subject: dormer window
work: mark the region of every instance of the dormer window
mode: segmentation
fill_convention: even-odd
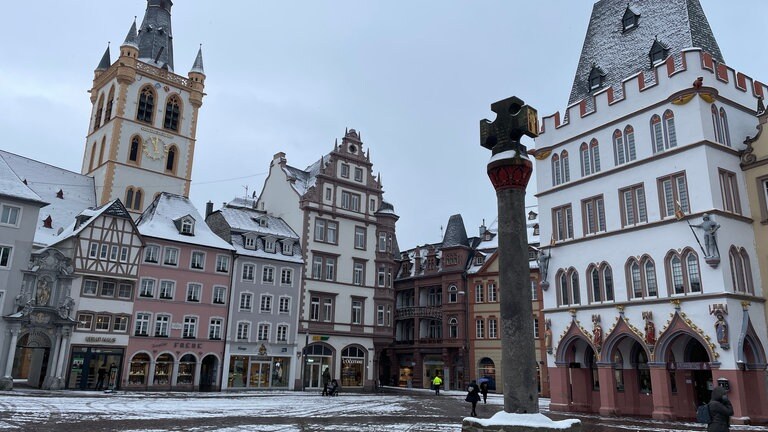
[[[246,249],[255,249],[255,238],[251,237],[245,237],[244,241],[244,245]]]
[[[288,241],[284,241],[282,244],[282,253],[285,255],[292,255],[292,242]]]
[[[623,28],[623,32],[636,28],[638,25],[639,17],[640,15],[635,13],[629,6],[626,9],[622,19]]]
[[[538,236],[539,234],[539,224],[534,224],[533,229],[533,234],[534,236]]]
[[[475,257],[475,265],[483,265],[485,257],[481,255],[479,255]]]
[[[184,218],[186,219],[182,219],[180,229],[180,234],[187,235],[193,235],[194,231],[194,224],[193,220],[189,218]]]
[[[604,79],[606,75],[604,71],[600,67],[593,65],[592,69],[589,75],[588,81],[589,91],[594,90],[600,88],[604,83]]]
[[[651,65],[653,65],[663,60],[667,57],[669,51],[667,46],[656,39],[654,41],[649,54]]]
[[[268,227],[268,221],[266,217],[263,217],[258,220],[260,228],[261,227]]]
[[[275,240],[272,238],[267,238],[265,241],[265,251],[267,252],[274,253],[275,251]]]

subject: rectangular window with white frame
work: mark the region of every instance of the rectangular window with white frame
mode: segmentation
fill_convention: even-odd
[[[728,171],[723,169],[719,169],[719,174],[721,194],[723,205],[723,210],[733,213],[742,214],[740,198],[737,182],[736,175],[734,172]]]
[[[219,318],[211,318],[209,324],[209,330],[208,332],[209,336],[209,340],[221,340],[222,336],[223,319]]]
[[[260,297],[260,312],[263,313],[271,313],[272,311],[272,303],[273,297],[272,295],[262,294]]]
[[[558,207],[552,209],[553,236],[556,241],[561,241],[574,238],[573,225],[572,208],[570,204],[562,206]]]
[[[354,177],[355,181],[362,182],[363,180],[363,169],[358,167],[354,168]]]
[[[647,222],[647,209],[645,195],[644,186],[642,183],[619,190],[619,195],[622,223],[622,227],[632,226]]]
[[[483,318],[478,318],[480,319],[476,319],[476,338],[479,339],[484,339],[485,337],[485,324]]]
[[[128,261],[129,251],[128,247],[123,246],[120,250],[120,256],[119,261],[122,262],[126,262]]]
[[[97,258],[98,256],[99,243],[95,242],[91,242],[89,246],[89,258]]]
[[[599,195],[582,201],[583,232],[586,234],[593,234],[606,231],[606,225],[603,196]]]
[[[340,174],[342,178],[349,178],[350,167],[348,164],[342,163],[341,165]]]
[[[534,337],[535,339],[539,339],[540,335],[539,328],[539,321],[537,317],[535,315],[533,318],[533,325]]]
[[[341,200],[341,208],[344,209],[359,212],[360,208],[361,197],[359,194],[355,194],[347,191],[342,191]]]
[[[282,324],[278,324],[276,330],[276,341],[279,342],[284,343],[288,342],[288,325]]]
[[[534,301],[538,299],[537,286],[538,285],[537,281],[532,279],[530,282],[531,286],[531,299]]]
[[[131,283],[121,283],[119,284],[118,293],[118,298],[123,299],[132,299],[133,295],[133,284]]]
[[[359,298],[353,298],[352,302],[351,319],[351,324],[357,325],[361,325],[363,322],[363,299]]]
[[[197,270],[204,270],[205,257],[205,253],[201,251],[192,251],[191,255],[191,259],[190,268]]]
[[[141,282],[139,296],[142,297],[150,298],[154,297],[154,290],[156,281],[153,279],[142,279]]]
[[[7,204],[2,204],[0,207],[0,225],[12,227],[17,227],[20,225],[22,209],[21,207],[14,206]]]
[[[184,318],[182,330],[182,338],[189,339],[193,339],[197,337],[197,324],[198,318],[194,316],[185,316]]]
[[[96,316],[95,327],[95,331],[106,332],[110,330],[111,326],[111,315],[103,315],[101,314]]]
[[[216,272],[221,273],[228,273],[229,271],[229,267],[230,257],[225,255],[217,255],[216,266]]]
[[[252,302],[253,294],[249,293],[241,293],[240,295],[239,310],[242,311],[251,311],[252,309]]]
[[[240,341],[248,341],[250,336],[250,322],[238,322],[237,326],[236,339]]]
[[[155,326],[154,337],[169,337],[170,328],[171,316],[164,314],[157,314],[155,320]]]
[[[106,260],[108,257],[108,248],[109,248],[107,244],[101,244],[100,247],[100,253],[99,255],[100,259]]]
[[[77,318],[77,324],[76,328],[79,330],[91,330],[93,326],[93,318],[94,318],[93,314],[87,313],[78,313]]]
[[[280,284],[284,286],[292,286],[293,278],[292,279],[293,272],[291,268],[282,268],[281,271],[281,280]]]
[[[213,304],[225,304],[226,300],[226,294],[227,288],[223,286],[214,286],[213,289]]]
[[[129,317],[124,315],[115,316],[113,326],[113,332],[121,333],[125,333],[128,331]]]
[[[332,244],[338,244],[338,222],[317,218],[315,220],[315,241]]]
[[[328,322],[332,322],[334,317],[333,313],[334,303],[333,298],[324,298],[323,301],[323,321]]]
[[[174,296],[175,286],[175,281],[167,280],[161,280],[159,286],[159,298],[161,299],[172,300]]]
[[[98,291],[99,281],[94,279],[83,279],[83,285],[82,292],[84,296],[96,296]]]
[[[106,297],[110,298],[114,297],[116,290],[116,285],[114,282],[108,281],[103,281],[101,285],[101,289],[100,294],[101,297]]]
[[[311,296],[310,309],[310,320],[315,321],[319,321],[320,313],[320,298],[318,297],[313,296],[312,298]]]
[[[485,300],[484,292],[484,288],[482,283],[478,283],[475,287],[475,292],[476,296],[475,301],[477,303],[483,303]]]
[[[200,302],[201,295],[202,291],[202,285],[197,283],[189,283],[187,289],[187,302]]]
[[[498,337],[497,319],[493,318],[489,318],[488,323],[488,335],[489,339],[497,339]]]
[[[279,307],[278,312],[281,314],[288,314],[290,313],[291,305],[291,298],[287,296],[281,296],[279,299]]]
[[[266,323],[260,323],[258,326],[257,340],[262,341],[269,341],[270,331],[270,324]]]
[[[119,252],[119,247],[115,245],[112,245],[110,249],[110,255],[109,260],[112,261],[116,261],[118,260]]]
[[[137,336],[149,336],[149,328],[151,317],[151,313],[140,312],[136,314],[135,326],[135,330],[134,335]]]
[[[488,296],[488,302],[497,302],[498,300],[498,292],[496,287],[495,282],[488,282],[487,286]]]
[[[385,309],[383,305],[378,305],[377,308],[377,325],[380,326],[384,326],[385,313]]]
[[[246,263],[244,264],[243,264],[241,277],[243,281],[254,281],[255,265],[247,263]]]
[[[356,226],[355,229],[355,234],[354,245],[355,249],[366,250],[366,227]]]
[[[686,214],[690,212],[690,206],[687,188],[686,174],[682,172],[663,177],[657,179],[660,206],[660,210],[662,218],[669,217],[674,217],[679,212]]]
[[[144,260],[145,263],[152,263],[156,264],[159,263],[160,247],[156,245],[148,245],[145,247]]]
[[[179,249],[175,248],[167,247],[164,250],[164,255],[163,264],[169,266],[178,266],[179,253]]]
[[[262,276],[262,283],[267,284],[274,284],[274,278],[275,268],[271,266],[265,266],[263,267]]]
[[[353,285],[365,285],[365,262],[357,260],[354,260],[353,267]]]

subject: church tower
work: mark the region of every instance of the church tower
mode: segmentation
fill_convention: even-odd
[[[173,38],[171,27],[171,0],[147,0],[147,8],[138,32],[135,20],[120,48],[118,60],[112,64],[109,46],[96,69],[90,96],[93,105],[83,159],[82,173],[95,177],[97,199],[100,205],[119,197],[129,211],[138,216],[159,192],[168,192],[185,196],[189,196],[198,114],[202,103],[205,77],[201,50],[199,50],[187,78],[174,73]]]

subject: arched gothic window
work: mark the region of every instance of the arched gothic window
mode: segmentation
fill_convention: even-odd
[[[168,99],[166,105],[164,121],[164,128],[167,129],[178,131],[178,126],[180,114],[180,106],[179,99],[175,94]]]
[[[560,306],[573,305],[580,304],[580,296],[578,272],[575,269],[572,268],[568,269],[560,269],[556,275],[558,302]]]
[[[613,139],[615,164],[620,165],[635,160],[636,156],[634,137],[634,132],[632,126],[627,125],[625,128],[623,133],[618,129],[615,130],[613,134]]]
[[[656,115],[652,115],[650,122],[651,132],[654,153],[658,153],[664,151],[665,146],[664,145],[663,130],[660,116]]]
[[[104,107],[104,98],[103,93],[99,98],[96,111],[94,115],[94,125],[93,129],[95,130],[100,128],[101,124],[102,115]]]
[[[727,115],[723,107],[719,108],[713,103],[711,106],[711,113],[712,117],[715,141],[730,147],[731,145],[727,120]]]
[[[133,186],[129,186],[126,190],[125,197],[125,207],[130,210],[136,210],[140,211],[142,208],[142,202],[143,194],[141,188],[134,188]]]
[[[91,150],[90,160],[89,165],[89,171],[92,171],[94,167],[94,163],[96,159],[96,150],[97,144],[93,143]]]
[[[153,119],[154,105],[154,101],[155,97],[154,92],[150,86],[145,86],[140,91],[138,107],[136,120],[145,122],[151,124]]]
[[[751,268],[748,255],[744,248],[738,248],[735,246],[731,246],[729,250],[729,257],[734,291],[745,293],[754,294],[754,288],[751,273]]]
[[[561,152],[560,159],[561,163],[562,173],[563,182],[569,182],[570,180],[569,160],[568,153],[565,149]]]
[[[587,270],[589,289],[591,299],[591,302],[599,302],[614,301],[614,289],[612,271],[611,266],[604,262],[598,266],[594,264],[590,265]]]
[[[105,154],[106,146],[106,137],[103,137],[101,142],[100,149],[98,165],[100,166],[103,162]]]
[[[645,254],[640,260],[633,257],[628,260],[625,267],[627,275],[628,287],[628,295],[630,299],[637,299],[649,297],[658,297],[658,289],[656,277],[655,265],[652,259]]]
[[[723,142],[726,146],[731,147],[731,143],[730,139],[729,128],[727,119],[727,115],[724,108],[721,107],[719,111],[720,111],[720,115],[721,127],[724,141]]]
[[[138,136],[134,136],[131,141],[129,152],[129,161],[134,162],[138,162],[139,157],[141,153],[141,141]]]
[[[665,261],[668,281],[668,286],[672,287],[672,293],[676,295],[694,293],[699,293],[702,291],[698,257],[692,249],[686,248],[682,253],[678,253],[674,250],[669,252]]]
[[[666,110],[663,115],[664,121],[665,144],[667,149],[672,148],[677,146],[676,138],[676,131],[674,121],[674,113],[670,110]]]
[[[166,165],[165,167],[166,171],[176,172],[176,168],[177,150],[175,146],[171,146],[168,150],[166,158]]]
[[[109,92],[105,109],[104,123],[108,122],[111,119],[114,100],[114,86],[112,86]]]
[[[560,158],[558,154],[554,154],[552,157],[552,186],[556,186],[562,183]]]
[[[581,165],[582,171],[582,175],[585,176],[599,172],[600,170],[599,145],[597,139],[592,139],[588,147],[586,143],[583,143],[580,147]]]

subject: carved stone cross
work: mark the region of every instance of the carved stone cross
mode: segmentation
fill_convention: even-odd
[[[491,104],[491,110],[497,114],[496,119],[492,122],[486,119],[480,120],[481,145],[491,150],[496,154],[508,150],[513,150],[524,153],[526,149],[519,141],[524,134],[534,139],[538,134],[538,117],[535,109],[527,105],[520,99],[514,96]]]

